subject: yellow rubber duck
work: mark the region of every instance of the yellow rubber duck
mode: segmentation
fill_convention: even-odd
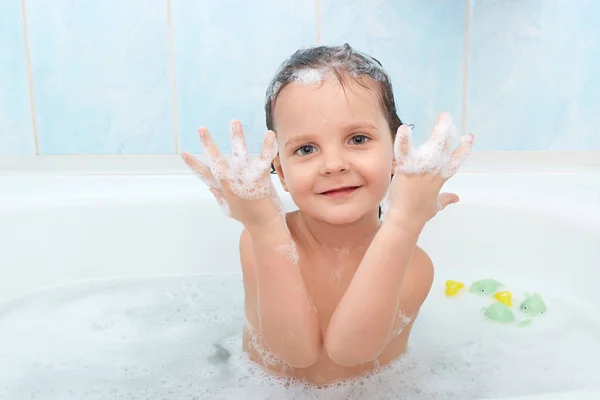
[[[465,287],[465,286],[462,282],[458,281],[449,280],[445,282],[446,286],[445,295],[452,297],[456,295],[461,289]]]
[[[512,295],[510,291],[503,291],[495,293],[493,297],[498,301],[504,304],[509,307],[513,306],[512,305]]]

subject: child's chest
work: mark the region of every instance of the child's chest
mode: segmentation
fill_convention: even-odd
[[[310,297],[317,311],[322,328],[326,327],[334,311],[347,289],[360,263],[362,256],[352,255],[346,255],[341,251],[341,253],[327,256],[311,257],[304,258],[305,261],[300,263],[303,278]]]

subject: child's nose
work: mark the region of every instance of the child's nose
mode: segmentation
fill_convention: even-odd
[[[321,166],[321,173],[324,175],[329,175],[348,171],[349,167],[349,164],[343,154],[339,152],[330,152],[323,158],[323,162]]]

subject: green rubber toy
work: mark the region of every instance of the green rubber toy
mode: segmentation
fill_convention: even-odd
[[[499,288],[505,286],[498,281],[494,279],[484,279],[475,282],[469,287],[469,292],[478,294],[483,295],[490,295],[495,293]]]
[[[535,293],[532,295],[529,293],[525,293],[525,299],[521,302],[519,307],[520,311],[532,317],[547,313],[547,307],[545,303],[539,294]]]
[[[529,325],[532,321],[531,318],[537,316],[545,314],[547,311],[547,307],[545,303],[539,294],[535,293],[532,295],[529,293],[525,293],[526,299],[520,303],[519,310],[530,317],[521,322],[518,326],[521,327]]]
[[[496,302],[491,305],[482,309],[485,313],[486,318],[495,321],[505,323],[511,323],[515,321],[515,317],[513,312],[508,306],[500,302]]]

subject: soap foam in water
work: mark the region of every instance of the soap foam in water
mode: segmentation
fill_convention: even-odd
[[[518,395],[599,386],[600,380],[596,367],[600,354],[600,314],[598,308],[582,299],[547,288],[538,288],[548,306],[549,314],[534,319],[529,328],[507,326],[485,320],[480,309],[489,299],[463,292],[455,298],[444,297],[443,278],[438,278],[414,325],[407,352],[392,364],[372,375],[319,388],[293,380],[276,378],[249,362],[241,347],[244,322],[242,277],[235,276],[196,276],[89,283],[47,291],[0,306],[0,398],[57,400],[80,399],[158,399],[278,399],[469,399]],[[504,276],[503,281],[519,283]]]

